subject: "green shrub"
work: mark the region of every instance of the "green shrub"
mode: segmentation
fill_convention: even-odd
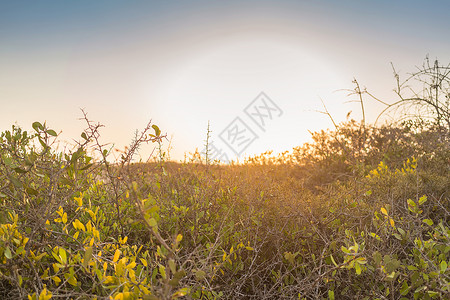
[[[117,162],[109,162],[110,150],[99,141],[99,125],[90,122],[73,151],[57,151],[57,132],[37,122],[32,125],[35,133],[30,134],[16,126],[0,135],[0,298],[41,299],[62,298],[85,299],[237,299],[439,299],[449,296],[449,192],[448,143],[438,139],[432,128],[389,127],[367,127],[364,133],[356,122],[343,123],[337,130],[314,134],[314,142],[277,157],[267,154],[253,158],[241,165],[223,165],[167,162],[163,155],[154,163],[132,163],[132,157],[142,143],[161,142],[162,135],[158,127],[149,124]]]

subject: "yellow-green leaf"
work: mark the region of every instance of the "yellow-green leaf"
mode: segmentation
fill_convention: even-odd
[[[118,258],[119,259],[121,252],[118,248],[115,252],[113,259],[113,262],[117,262]]]
[[[171,298],[176,298],[186,296],[188,293],[189,295],[190,290],[187,286],[186,288],[183,288],[179,290],[171,296],[173,297]]]
[[[64,224],[67,223],[67,213],[64,213],[61,219]]]
[[[52,293],[45,288],[41,291],[41,292],[38,299],[41,300],[48,300],[52,298]]]
[[[73,276],[69,276],[71,275],[67,276],[67,282],[73,286],[77,286],[77,279]],[[67,275],[69,274],[64,274]]]
[[[74,222],[72,222],[72,223],[75,229],[80,229],[85,232],[86,230],[86,229],[83,223],[77,219],[76,218]]]
[[[157,222],[154,218],[150,218],[148,221],[148,224],[154,229],[158,228],[157,227]]]
[[[338,266],[334,259],[332,255],[330,255],[331,260],[336,267]]]
[[[329,289],[328,294],[329,300],[334,300],[335,298],[334,291],[330,290]]]
[[[168,263],[169,265],[169,267],[172,273],[176,273],[176,265],[174,260],[173,259],[169,259]]]
[[[178,234],[176,238],[176,242],[178,243],[182,240],[183,236],[180,234]]]
[[[59,255],[61,259],[62,264],[67,264],[67,254],[65,250],[66,249],[64,249],[60,247],[59,250]]]
[[[432,226],[434,224],[432,220],[430,219],[424,219],[423,222],[424,223],[430,226]]]
[[[420,198],[419,199],[419,205],[421,205],[427,201],[427,197],[428,196],[424,195]]]
[[[83,205],[83,201],[82,197],[74,197],[75,202],[76,200],[77,205],[81,207]]]
[[[440,273],[445,273],[445,270],[446,272],[448,266],[447,262],[443,260],[440,264]]]
[[[146,260],[142,258],[140,258],[141,263],[146,267],[148,266],[147,260]]]
[[[361,274],[362,270],[359,263],[355,262],[354,265],[356,274],[359,275]]]
[[[164,280],[166,279],[166,274],[165,267],[161,265],[159,267],[159,271],[161,275]]]
[[[114,298],[114,300],[123,300],[124,298],[124,294],[122,293],[118,293]]]
[[[391,218],[389,218],[390,224],[392,227],[395,227],[395,223],[393,219]]]
[[[380,241],[381,241],[381,240],[380,236],[375,233],[371,232],[370,234],[369,232],[369,235],[375,238]]]
[[[161,133],[161,131],[157,125],[152,125],[153,130],[154,129],[156,137],[157,135],[158,137]]]
[[[104,282],[102,283],[107,284],[114,283],[115,281],[115,277],[111,276],[106,276]]]
[[[57,287],[61,281],[61,279],[57,276],[53,276],[52,278],[56,285]]]

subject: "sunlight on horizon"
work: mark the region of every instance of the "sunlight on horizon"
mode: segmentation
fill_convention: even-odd
[[[222,130],[237,116],[241,116],[243,110],[260,92],[264,92],[279,105],[284,114],[279,120],[273,120],[267,132],[260,132],[258,141],[248,147],[247,155],[256,154],[271,150],[279,152],[289,149],[308,139],[309,134],[306,130],[300,134],[297,129],[318,128],[329,120],[313,110],[322,108],[320,98],[324,96],[332,111],[336,111],[336,105],[332,103],[336,98],[334,91],[348,84],[348,80],[322,58],[309,52],[301,41],[273,36],[253,34],[238,34],[223,40],[219,39],[210,42],[211,46],[201,50],[162,74],[161,86],[157,87],[156,98],[165,100],[156,104],[158,115],[169,122],[175,119],[183,124],[185,130],[194,133],[190,136],[176,136],[173,145],[175,156],[183,155],[177,149],[188,149],[192,151],[197,147],[201,150],[202,145],[194,144],[191,137],[195,136],[195,141],[206,139],[206,128],[209,120],[212,127],[212,141],[220,142],[216,134]],[[346,114],[349,106],[337,110],[339,114]],[[202,131],[197,131],[199,124],[204,127]],[[252,126],[251,121],[247,120],[247,125]],[[316,116],[311,118],[311,113]]]

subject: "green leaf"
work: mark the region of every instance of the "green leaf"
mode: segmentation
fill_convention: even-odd
[[[165,280],[166,278],[166,270],[164,266],[160,265],[158,269],[159,269],[159,272],[163,279]]]
[[[6,247],[5,251],[4,252],[5,256],[7,259],[11,259],[12,257],[12,255],[11,251],[9,247]]]
[[[173,287],[176,287],[179,283],[179,279],[175,278],[173,278],[169,281],[169,285]]]
[[[16,255],[19,255],[23,253],[24,251],[24,247],[22,246],[20,247],[16,250]]]
[[[408,285],[406,280],[402,282],[404,283],[403,284],[400,290],[400,294],[404,296],[407,295],[408,291],[409,292],[410,287]]]
[[[439,293],[435,291],[427,291],[427,293],[430,297],[434,298],[434,297],[439,295]]]
[[[328,294],[329,300],[334,300],[335,298],[334,291],[330,290],[329,289]]]
[[[2,159],[4,160],[3,161],[7,167],[10,167],[11,166],[13,162],[11,158],[6,157]]]
[[[151,218],[148,220],[148,224],[153,228],[157,228],[157,222],[154,218]]]
[[[45,149],[48,147],[44,141],[40,138],[38,138],[38,140],[42,147]]]
[[[408,206],[408,210],[409,210],[414,213],[418,212],[417,211],[417,207],[416,204],[413,200],[409,199],[407,200]]]
[[[196,280],[201,281],[205,279],[206,273],[205,271],[201,270],[197,270],[195,273]]]
[[[171,269],[172,274],[176,273],[176,265],[174,260],[173,259],[169,259],[168,263],[169,267],[170,271]]]
[[[28,187],[27,186],[26,191],[29,195],[34,195],[34,196],[38,195],[38,191],[35,190],[35,189]]]
[[[376,250],[373,254],[373,258],[375,262],[376,265],[379,265],[381,263],[382,259],[381,253],[377,251]]]
[[[359,275],[361,274],[362,270],[359,263],[355,261],[354,264],[356,274]]]
[[[18,167],[17,167],[13,168],[13,169],[16,173],[21,174],[27,173],[27,171],[22,169]]]
[[[72,163],[78,160],[84,153],[83,149],[81,148],[79,148],[76,152],[72,154],[72,157],[70,163]]]
[[[43,130],[44,128],[40,122],[34,122],[32,125],[33,129],[38,132],[39,130]]]
[[[86,140],[88,140],[87,136],[85,132],[83,132],[82,134],[81,132],[81,137]]]
[[[92,247],[88,247],[85,252],[84,256],[83,265],[86,268],[87,267],[89,262],[92,257],[93,252],[93,248]]]
[[[291,264],[294,264],[295,255],[289,252],[285,252],[284,254],[284,258]]]
[[[50,136],[52,136],[56,137],[57,135],[57,134],[54,130],[50,129],[46,131]]]
[[[338,266],[334,259],[332,255],[330,255],[331,260],[336,267]]]
[[[185,270],[181,270],[179,271],[174,274],[174,278],[180,279],[179,280],[185,276],[186,276],[186,272]]]
[[[447,262],[443,260],[440,264],[440,273],[445,273],[445,270],[446,272],[448,266]]]
[[[16,188],[18,188],[22,187],[22,184],[17,178],[13,177],[9,177],[9,179],[13,184]]]
[[[95,164],[91,163],[89,164],[88,164],[81,168],[80,170],[86,170],[90,168],[90,167],[94,165]]]
[[[61,177],[60,180],[61,183],[67,185],[72,186],[73,184],[73,182],[65,177]]]

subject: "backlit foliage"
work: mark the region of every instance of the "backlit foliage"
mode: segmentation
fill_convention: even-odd
[[[450,158],[448,137],[430,127],[412,128],[411,124],[366,128],[363,133],[358,123],[349,120],[334,131],[313,133],[313,142],[276,157],[268,153],[249,159],[245,164],[224,166],[166,162],[162,159],[155,163],[131,163],[132,153],[125,153],[117,164],[108,161],[109,152],[99,141],[98,126],[89,122],[76,149],[65,153],[55,150],[56,132],[37,122],[33,124],[34,134],[15,126],[0,135],[0,298],[49,299],[55,298],[90,299],[295,299],[439,299],[449,296],[449,216]],[[161,130],[149,125],[135,142],[161,142]]]
[[[373,126],[349,120],[330,130],[312,133],[312,141],[275,157],[270,151],[248,159],[242,164],[221,165],[210,162],[203,164],[198,152],[186,163],[168,162],[162,146],[164,137],[157,125],[147,124],[115,162],[111,157],[111,147],[100,141],[100,124],[90,121],[83,111],[86,127],[73,150],[57,150],[58,133],[39,122],[32,123],[32,134],[16,126],[0,134],[0,299],[7,299],[365,299],[448,299],[450,295],[450,241],[449,237],[450,149],[448,102],[448,67],[426,65],[414,76],[430,78],[418,97],[403,97],[405,85],[399,83],[397,92],[401,102],[390,104],[388,108],[419,105],[433,121],[422,118],[409,119],[398,125]],[[157,157],[153,163],[132,163],[134,154],[146,143],[156,143]],[[364,92],[357,86],[356,92],[362,101]]]

